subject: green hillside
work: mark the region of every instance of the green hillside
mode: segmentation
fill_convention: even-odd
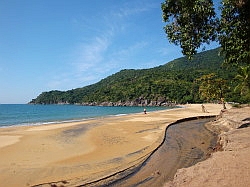
[[[225,99],[227,101],[239,101],[240,97],[239,93],[232,92],[235,85],[234,78],[236,74],[236,69],[227,69],[222,67],[223,57],[218,56],[219,48],[208,51],[202,52],[194,56],[193,60],[189,61],[186,57],[179,58],[163,65],[154,68],[134,70],[135,69],[126,69],[107,77],[98,82],[98,83],[83,87],[66,91],[50,91],[41,93],[37,98],[32,100],[30,103],[35,104],[51,104],[66,103],[73,104],[96,105],[163,105],[171,103],[192,103],[203,102],[199,95],[199,83],[195,80],[202,76],[210,73],[214,73],[218,75],[218,77],[225,79],[228,89]]]

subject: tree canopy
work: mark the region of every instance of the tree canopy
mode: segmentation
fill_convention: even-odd
[[[64,91],[54,91],[44,92],[30,102],[36,104],[56,104],[61,103],[78,104],[95,104],[100,105],[104,102],[123,103],[141,100],[147,100],[147,103],[158,103],[163,101],[181,103],[199,103],[207,100],[208,92],[213,91],[212,87],[208,90],[204,90],[204,95],[199,94],[202,88],[207,86],[201,77],[212,73],[215,75],[210,79],[215,83],[208,83],[213,84],[221,85],[221,80],[226,80],[225,85],[227,87],[235,87],[234,77],[236,76],[236,67],[231,67],[225,71],[221,71],[223,59],[224,58],[217,55],[220,49],[219,48],[211,50],[196,54],[191,61],[184,57],[179,58],[158,67],[147,69],[140,69],[136,70],[132,69],[126,69],[116,73],[100,81],[95,84],[80,88]],[[245,102],[245,100],[241,100],[240,93],[241,89],[239,89],[235,92],[232,90],[225,92],[225,88],[224,87],[217,93],[209,100],[212,101],[218,100],[223,96],[226,101],[230,101]]]
[[[217,34],[216,30],[218,26],[218,20],[215,13],[212,0],[206,0],[208,1],[200,0],[166,0],[162,5],[163,16],[163,20],[168,23],[165,27],[165,31],[167,34],[169,40],[173,43],[181,46],[183,54],[190,57],[197,53],[197,49],[200,48],[202,43],[210,43],[210,41],[216,40],[216,34]]]
[[[167,0],[162,4],[163,20],[167,23],[165,27],[165,31],[169,40],[175,44],[181,46],[183,54],[190,57],[197,53],[197,49],[201,47],[204,42],[208,44],[212,41],[218,41],[222,47],[222,51],[225,55],[225,61],[229,63],[249,65],[250,55],[250,15],[249,11],[250,9],[249,0],[222,0],[220,10],[221,8],[221,15],[217,15],[212,0]]]
[[[190,58],[198,51],[204,43],[208,44],[213,41],[217,41],[221,46],[221,53],[224,57],[224,63],[238,67],[240,74],[243,69],[249,69],[250,67],[250,4],[249,0],[221,0],[220,15],[216,14],[215,8],[212,0],[167,0],[162,4],[163,20],[166,22],[165,31],[170,42],[180,46],[182,49],[182,53]],[[245,93],[250,94],[249,78],[237,79],[244,82],[239,82],[240,86],[244,85]],[[247,73],[246,77],[250,77],[249,71],[244,71]]]
[[[225,62],[231,64],[242,66],[250,66],[250,4],[249,0],[223,0],[221,10],[221,17],[219,26],[218,31],[219,31],[218,38],[221,45],[223,54],[225,54]]]

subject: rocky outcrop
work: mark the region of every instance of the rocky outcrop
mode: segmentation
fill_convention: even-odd
[[[164,97],[160,97],[154,100],[150,100],[141,97],[131,101],[127,101],[109,102],[110,101],[102,102],[87,102],[81,103],[81,105],[88,106],[175,106],[176,104],[176,102],[168,101]]]

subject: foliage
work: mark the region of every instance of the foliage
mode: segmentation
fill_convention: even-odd
[[[222,4],[220,24],[218,29],[219,33],[218,37],[222,48],[222,51],[225,56],[225,62],[229,64],[233,64],[243,66],[249,65],[250,61],[250,8],[250,4],[249,0],[222,0]]]
[[[165,31],[170,41],[177,45],[180,45],[183,50],[183,54],[192,57],[201,46],[201,44],[205,43],[209,44],[210,41],[216,41],[218,40],[221,45],[223,54],[224,54],[226,63],[240,65],[249,65],[250,59],[250,10],[250,4],[249,0],[222,0],[221,15],[216,15],[212,0],[167,0],[162,4],[163,20],[168,23],[165,27]]]
[[[218,20],[215,13],[212,0],[177,0],[179,1],[173,0],[166,0],[164,4],[162,2],[163,20],[168,23],[164,28],[168,38],[170,42],[172,42],[177,45],[181,46],[183,54],[188,56],[189,58],[196,53],[198,48],[200,48],[202,43],[208,43],[215,40],[217,35],[216,29],[218,26]]]
[[[212,73],[216,73],[217,77],[226,80],[225,84],[229,87],[235,86],[234,78],[236,75],[235,66],[228,69],[223,69],[222,64],[224,58],[218,55],[220,48],[196,54],[190,62],[186,56],[172,61],[163,65],[154,68],[134,70],[132,69],[126,69],[112,75],[100,81],[95,84],[84,87],[66,91],[54,91],[44,92],[30,102],[30,103],[41,104],[66,103],[75,104],[77,103],[82,104],[86,103],[117,102],[133,101],[142,98],[149,101],[154,101],[165,100],[169,102],[186,103],[195,103],[204,101],[205,99],[200,97],[199,90],[200,82],[195,81],[200,77]],[[239,101],[241,97],[239,91],[236,92],[230,91],[224,95],[226,101]]]
[[[248,90],[250,89],[249,84],[249,78],[246,82],[246,78],[250,76],[250,71],[245,71],[246,75],[240,75],[244,69],[249,69],[250,61],[250,0],[222,0],[221,13],[221,15],[216,15],[212,0],[167,0],[162,4],[163,20],[168,23],[165,27],[165,31],[170,41],[177,45],[181,46],[183,54],[191,58],[201,46],[204,42],[208,44],[212,41],[219,41],[221,48],[221,52],[224,56],[224,63],[230,65],[236,65],[239,69],[239,75],[235,78],[238,80],[238,84],[235,90],[241,87],[240,91],[244,101],[250,99]]]
[[[248,100],[249,102],[250,98],[250,66],[246,66],[244,67],[240,67],[240,71],[238,71],[238,73],[235,78],[235,79],[239,80],[239,82],[237,86],[235,87],[235,91],[240,91],[241,94],[244,99],[244,100]]]
[[[227,89],[226,84],[226,80],[225,80],[221,78],[217,78],[215,74],[214,73],[210,73],[212,74],[204,75],[200,78],[196,80],[200,82],[199,92],[202,98],[206,99],[207,101],[220,100],[222,101],[224,99],[224,95]]]

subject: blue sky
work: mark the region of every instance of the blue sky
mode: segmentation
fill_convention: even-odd
[[[123,69],[134,69],[149,68],[161,65],[182,56],[181,49],[173,44],[169,43],[163,30],[164,24],[162,20],[161,4],[163,0],[75,0],[2,0],[0,3],[0,103],[26,103],[37,96],[43,91],[58,90],[67,90],[81,87],[98,82],[102,79]],[[215,45],[211,45],[208,49],[217,47]]]

